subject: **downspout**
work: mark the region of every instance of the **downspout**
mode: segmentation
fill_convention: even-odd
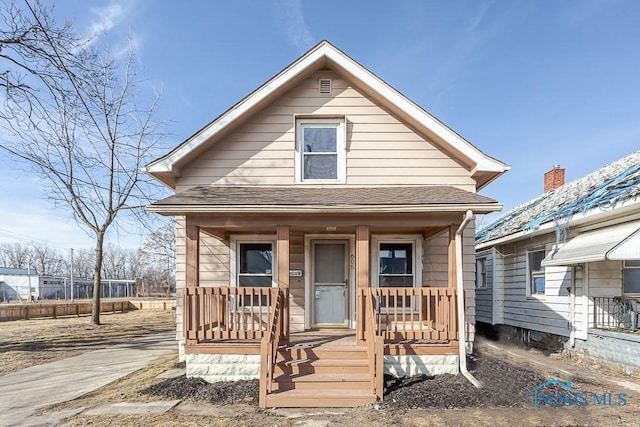
[[[466,359],[466,333],[465,306],[464,289],[463,254],[462,233],[469,223],[473,218],[473,214],[472,210],[467,210],[459,227],[455,234],[455,251],[456,271],[457,293],[458,297],[457,300],[459,332],[459,366],[461,374],[466,378],[477,388],[482,388],[482,383],[478,380],[467,370]]]
[[[569,346],[574,349],[575,345],[575,339],[576,329],[575,325],[576,321],[575,316],[575,311],[576,285],[575,280],[576,268],[571,266],[571,283],[568,289],[569,295],[569,319],[570,327]]]

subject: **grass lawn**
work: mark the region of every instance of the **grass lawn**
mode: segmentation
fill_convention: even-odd
[[[0,367],[0,375],[31,366],[73,356],[88,351],[95,350],[126,342],[132,337],[175,330],[175,319],[172,311],[135,310],[125,313],[101,314],[101,326],[90,325],[90,316],[72,317],[53,319],[41,319],[10,321],[0,323],[0,356],[2,360]]]

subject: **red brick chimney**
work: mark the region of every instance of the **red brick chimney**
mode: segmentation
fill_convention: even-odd
[[[565,169],[561,168],[560,165],[554,165],[552,169],[544,174],[544,192],[547,192],[561,186],[565,184]]]

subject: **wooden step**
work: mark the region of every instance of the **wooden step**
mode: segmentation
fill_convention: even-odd
[[[312,389],[319,390],[329,389],[352,390],[371,390],[371,385],[369,373],[360,374],[348,373],[323,373],[319,374],[315,373],[313,374],[291,375],[282,374],[274,378],[274,390],[308,390]]]
[[[324,389],[320,390],[316,389],[303,390],[299,389],[276,392],[267,395],[266,402],[267,407],[355,407],[376,402],[376,398],[370,391],[360,390]]]
[[[366,347],[352,346],[343,346],[329,347],[324,346],[320,347],[311,347],[289,348],[280,349],[278,352],[278,360],[307,360],[330,359],[367,359],[367,351]]]
[[[318,359],[312,360],[306,359],[302,360],[282,361],[278,361],[274,371],[274,375],[286,374],[293,375],[300,374],[323,373],[352,373],[365,374],[369,373],[368,359]]]

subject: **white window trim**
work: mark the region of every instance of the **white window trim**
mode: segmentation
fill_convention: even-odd
[[[480,257],[476,258],[476,289],[488,289],[488,282],[487,269],[488,257],[486,256],[482,256],[484,257]],[[482,286],[480,286],[479,281],[482,277],[483,276],[479,274],[478,267],[478,262],[482,261],[484,265],[485,274],[484,275],[484,279],[482,283]]]
[[[295,183],[300,184],[342,184],[346,183],[346,129],[344,117],[336,117],[334,118],[296,118],[295,149]],[[303,179],[303,151],[301,144],[300,135],[302,135],[302,129],[305,124],[323,124],[335,126],[337,130],[336,150],[337,156],[337,179]]]
[[[413,287],[422,287],[423,253],[423,249],[422,244],[423,240],[421,235],[373,235],[371,240],[372,242],[372,255],[371,260],[372,282],[373,287],[380,287],[379,284],[379,252],[381,243],[413,243],[413,261],[414,283]]]
[[[546,283],[546,268],[541,266],[541,270],[545,278],[545,293],[533,293],[531,278],[532,275],[530,263],[530,254],[537,252],[543,252],[546,256],[546,250],[543,246],[542,248],[531,249],[527,249],[525,254],[526,268],[525,272],[526,274],[526,296],[529,298],[545,298],[547,288]]]
[[[233,287],[238,287],[237,275],[239,262],[239,245],[242,243],[271,243],[273,252],[272,273],[272,287],[277,287],[277,237],[274,235],[232,235],[230,238],[230,259],[229,263],[230,277],[230,285]]]

